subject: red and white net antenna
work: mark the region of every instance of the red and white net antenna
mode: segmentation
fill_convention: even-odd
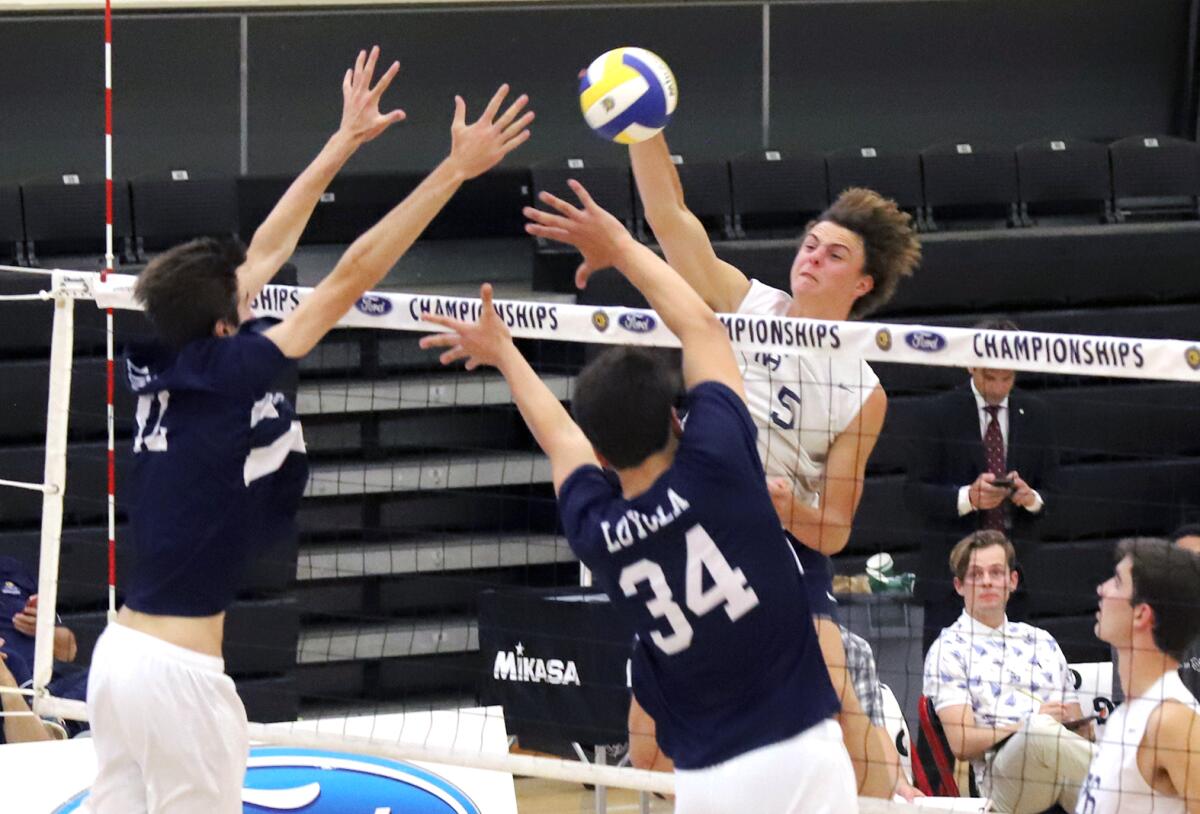
[[[108,572],[108,597],[110,618],[116,613],[116,556],[115,539],[116,517],[115,486],[115,430],[113,398],[114,394],[114,325],[113,310],[110,306],[106,311],[106,386],[107,466]],[[105,265],[100,279],[104,282],[114,266],[113,221],[113,171],[112,148],[113,133],[112,96],[112,17],[111,0],[105,0],[104,29],[105,43],[104,52],[105,74],[105,158],[106,236]]]

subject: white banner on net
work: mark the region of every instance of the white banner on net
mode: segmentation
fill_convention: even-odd
[[[844,322],[784,317],[720,314],[735,349],[761,353],[845,356],[873,361],[959,367],[989,367],[1034,372],[1200,382],[1200,340],[1192,341],[1048,333],[1025,331],[1014,332],[867,322]],[[653,311],[615,306],[590,306],[530,301],[497,301],[494,306],[516,337],[590,343],[676,347],[680,344]],[[442,329],[421,320],[425,314],[440,314],[474,322],[482,307],[479,299],[435,295],[374,292],[364,295],[338,324],[344,327],[377,328],[425,332]],[[103,285],[94,273],[79,281],[100,307],[137,309],[132,293],[135,276],[111,275]],[[282,317],[294,309],[311,288],[268,285],[251,306],[259,316]]]

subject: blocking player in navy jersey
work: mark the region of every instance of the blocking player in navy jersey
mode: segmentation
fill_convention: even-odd
[[[885,419],[886,395],[869,363],[853,358],[739,353],[750,413],[759,429],[758,445],[778,513],[809,576],[810,600],[825,657],[843,705],[841,720],[863,795],[888,797],[895,791],[910,799],[914,793],[899,771],[899,757],[883,729],[869,727],[845,667],[846,659],[835,617],[830,556],[844,549],[862,492],[866,464]],[[846,190],[806,228],[790,269],[788,292],[767,286],[717,256],[703,225],[687,207],[682,186],[663,134],[628,147],[631,165],[648,222],[669,263],[716,312],[843,320],[862,317],[886,303],[920,259],[920,247],[908,215],[874,191],[858,188]]]
[[[659,739],[676,765],[676,810],[682,812],[849,812],[858,809],[853,771],[835,720],[838,704],[811,624],[802,571],[773,511],[740,376],[726,332],[697,294],[650,250],[636,242],[616,219],[595,204],[580,185],[571,181],[580,208],[542,192],[553,213],[526,208],[529,233],[577,246],[585,256],[581,273],[613,265],[639,288],[683,345],[683,377],[689,393],[686,429],[671,409],[676,392],[671,370],[655,353],[637,348],[612,348],[587,366],[579,377],[572,402],[577,425],[520,354],[492,306],[490,286],[483,287],[484,308],[478,325],[428,316],[452,332],[422,339],[422,347],[447,347],[441,362],[495,365],[507,379],[520,412],[550,461],[564,529],[571,545],[638,636],[632,660],[633,693],[658,722]]]
[[[130,383],[138,394],[132,522],[137,568],[129,579],[124,606],[97,643],[87,694],[99,768],[85,809],[100,813],[154,812],[224,814],[242,811],[241,790],[248,750],[246,714],[221,660],[224,617],[248,559],[290,523],[305,482],[304,444],[294,411],[271,383],[316,345],[358,298],[387,273],[464,181],[484,173],[529,137],[524,95],[500,112],[508,89],[502,85],[477,121],[467,124],[464,100],[456,97],[449,154],[407,198],[350,246],[332,271],[278,325],[250,319],[249,304],[293,250],[324,188],[355,150],[404,117],[402,112],[381,113],[379,100],[400,68],[396,62],[372,85],[379,50],[361,54],[344,78],[342,125],[284,195],[246,249],[205,239],[183,244],[154,259],[142,273],[135,290],[164,346],[159,353],[128,361]]]

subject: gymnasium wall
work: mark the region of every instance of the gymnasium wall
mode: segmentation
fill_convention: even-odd
[[[349,170],[422,169],[434,164],[446,151],[453,93],[460,92],[477,111],[502,80],[531,95],[539,116],[533,139],[514,160],[524,165],[567,155],[624,157],[586,132],[576,105],[575,74],[591,57],[612,46],[635,43],[658,51],[677,71],[682,104],[670,132],[673,149],[697,157],[728,156],[764,145],[822,150],[865,144],[913,148],[951,139],[1012,145],[1047,134],[1101,140],[1138,133],[1195,135],[1194,56],[1189,38],[1192,0],[1046,0],[1036,3],[971,0],[870,0],[862,2],[466,5],[228,11],[118,12],[114,26],[115,174],[120,178],[184,167],[196,174],[291,174],[303,166],[338,122],[340,76],[358,47],[377,42],[404,67],[388,102],[406,108],[410,121],[356,157]],[[0,183],[73,172],[95,179],[102,174],[102,21],[97,13],[0,16],[0,103],[5,114]]]

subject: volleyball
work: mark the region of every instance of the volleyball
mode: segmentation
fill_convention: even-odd
[[[678,97],[678,86],[670,69],[662,59],[650,51],[634,47],[622,47],[605,52],[590,64],[580,81],[580,105],[585,119],[590,128],[602,137],[621,144],[633,144],[649,139],[665,127],[675,109]]]

